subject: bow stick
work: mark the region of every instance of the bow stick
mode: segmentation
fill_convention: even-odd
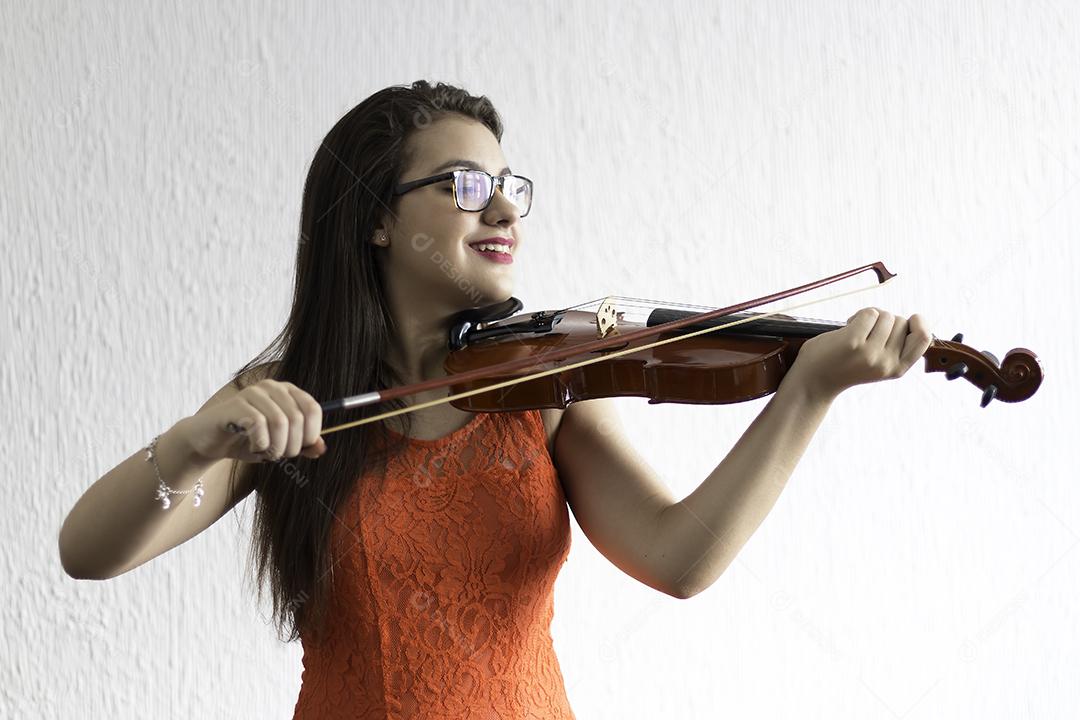
[[[670,322],[565,348],[556,348],[539,356],[509,361],[408,385],[355,395],[319,404],[324,412],[360,407],[451,385],[509,372],[533,368],[539,365],[649,337],[800,294],[872,269],[877,274],[877,282],[872,285],[733,321],[717,326],[704,328],[641,346],[635,346],[501,382],[375,415],[321,430],[323,435],[507,386],[635,352],[777,314],[790,310],[866,290],[885,283],[897,275],[887,270],[882,262],[878,261],[804,285],[726,307],[675,320]]]

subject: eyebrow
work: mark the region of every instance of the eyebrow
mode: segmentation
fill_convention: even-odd
[[[461,158],[448,160],[432,170],[432,174],[436,174],[442,170],[454,167],[463,167],[476,170],[486,170],[481,165],[473,161]],[[503,175],[510,174],[511,171],[509,167],[505,167],[496,175]]]

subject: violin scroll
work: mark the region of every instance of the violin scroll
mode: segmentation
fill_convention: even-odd
[[[1025,348],[1014,348],[1007,353],[1001,362],[990,351],[977,351],[961,342],[963,334],[958,332],[950,341],[935,339],[924,355],[926,372],[943,372],[949,381],[962,377],[983,391],[980,406],[985,408],[994,398],[1006,402],[1019,402],[1030,398],[1041,384],[1043,373],[1040,361],[1033,352]]]

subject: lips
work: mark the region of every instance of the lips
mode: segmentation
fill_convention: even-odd
[[[511,253],[514,249],[515,245],[515,241],[513,238],[497,236],[478,240],[467,243],[470,246],[486,243],[494,243],[503,244],[509,246]]]

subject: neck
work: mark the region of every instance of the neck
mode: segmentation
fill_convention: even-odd
[[[448,353],[448,337],[450,318],[461,309],[446,307],[430,298],[420,296],[415,293],[405,296],[392,294],[389,300],[391,317],[394,321],[394,331],[388,347],[387,363],[400,375],[402,383],[411,383],[446,375],[443,364]]]

